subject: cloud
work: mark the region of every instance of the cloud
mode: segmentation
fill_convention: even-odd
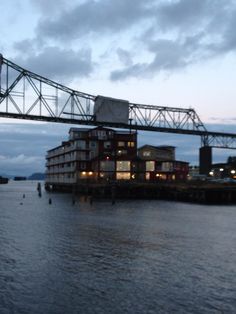
[[[127,66],[130,66],[132,63],[132,58],[131,53],[126,50],[122,49],[123,48],[118,48],[116,52],[117,52],[118,57],[121,63],[122,63]]]
[[[168,39],[150,40],[146,42],[149,52],[154,55],[152,61],[144,63],[139,63],[133,64],[130,60],[131,65],[123,69],[119,70],[112,71],[110,76],[111,80],[119,80],[123,79],[127,77],[147,76],[151,74],[155,74],[156,72],[176,70],[177,69],[182,69],[189,65],[198,61],[203,58],[203,53],[207,58],[209,52],[199,49],[199,36],[191,36],[193,37],[188,37],[183,40],[172,40]]]
[[[181,0],[177,1],[169,1],[161,4],[156,11],[155,19],[152,19],[152,26],[147,30],[145,30],[141,36],[137,38],[142,44],[142,50],[152,54],[152,58],[147,62],[134,62],[127,66],[111,71],[110,77],[112,81],[123,80],[130,77],[140,77],[154,75],[163,71],[171,73],[173,71],[185,68],[190,65],[223,55],[231,52],[235,52],[236,44],[236,37],[235,32],[236,22],[236,7],[235,2],[231,1],[224,2],[217,0],[206,0],[202,1],[194,0]]]
[[[68,5],[68,1],[64,0],[51,1],[45,0],[31,0],[31,4],[33,4],[38,12],[39,9],[45,17],[45,15],[49,16],[52,15],[52,11],[54,16],[56,14],[59,12],[63,9],[65,5]]]
[[[69,9],[63,10],[60,15],[55,18],[44,17],[40,20],[36,31],[39,37],[46,37],[52,39],[64,40],[69,41],[73,39],[77,39],[82,37],[86,37],[90,34],[108,33],[109,34],[116,32],[120,32],[130,28],[132,25],[137,24],[141,20],[145,19],[154,14],[151,4],[155,5],[155,1],[147,0],[146,1],[140,0],[132,1],[134,0],[99,0],[101,1],[87,0],[89,1],[77,4]]]
[[[108,75],[111,81],[124,80],[128,78],[149,78],[164,72],[170,73],[181,70],[191,65],[222,56],[235,51],[236,45],[236,4],[234,0],[223,1],[219,0],[145,0],[112,0],[78,0],[68,4],[66,0],[60,0],[56,2],[43,0],[32,0],[33,5],[40,13],[35,32],[34,38],[15,43],[15,49],[24,53],[24,64],[45,76],[62,78],[71,80],[76,77],[86,77],[96,69],[97,73],[104,70],[103,60],[98,56],[104,56],[105,51],[109,51],[109,57],[106,57],[106,63],[112,65],[108,70]],[[114,56],[114,50],[118,57],[118,64]],[[83,45],[86,49],[74,49]],[[68,48],[60,48],[66,44]],[[16,58],[21,61],[22,57]],[[92,54],[96,64],[92,59]]]
[[[93,65],[91,53],[91,50],[81,50],[75,51],[71,49],[62,49],[58,47],[51,46],[45,48],[41,51],[37,53],[33,50],[27,54],[19,55],[15,58],[15,62],[19,64],[23,67],[37,73],[50,78],[57,78],[61,80],[67,81],[71,81],[75,78],[88,77],[93,70]],[[30,42],[26,41],[17,44],[18,48],[22,50],[25,45],[25,51],[28,47]]]
[[[40,156],[29,156],[22,154],[18,155],[12,157],[8,155],[0,155],[0,173],[4,173],[10,175],[15,175],[20,174],[25,175],[29,175],[34,172],[34,169],[37,170],[44,172],[44,168],[43,166],[45,162],[43,158]]]
[[[68,125],[64,125],[45,123],[23,123],[19,124],[13,123],[0,123],[0,174],[3,173],[14,175],[20,174],[23,175],[29,175],[34,172],[44,172],[45,168],[45,157],[47,150],[57,146],[67,137],[69,127]]]

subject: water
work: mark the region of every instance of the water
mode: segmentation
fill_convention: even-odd
[[[35,182],[11,182],[7,185],[0,185],[0,313],[87,313],[215,313],[236,313],[236,208],[232,206],[207,206],[158,201],[132,201],[118,202],[113,206],[108,202],[95,202],[91,205],[81,200],[73,206],[70,194],[48,194],[44,192],[40,199],[37,194]],[[50,196],[53,204],[47,203]]]

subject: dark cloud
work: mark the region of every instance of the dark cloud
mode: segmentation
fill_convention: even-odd
[[[92,33],[95,34],[107,32],[108,33],[119,32],[129,28],[133,25],[139,23],[139,21],[149,17],[154,14],[151,4],[155,5],[155,1],[149,0],[144,1],[140,0],[132,1],[134,0],[105,0],[99,1],[89,0],[68,9],[66,8],[55,19],[52,14],[52,18],[42,18],[39,23],[37,29],[37,33],[39,37],[47,37],[51,39],[57,39],[67,41],[81,37],[85,37]]]
[[[202,59],[203,55],[207,58],[209,53],[207,50],[204,51],[199,48],[199,36],[194,36],[190,37],[187,37],[182,40],[170,40],[164,39],[156,40],[147,40],[146,45],[148,46],[148,50],[154,55],[152,61],[145,63],[139,63],[133,64],[123,69],[119,70],[112,71],[110,76],[112,80],[120,80],[131,76],[136,77],[148,75],[153,74],[157,72],[164,71],[168,71],[183,68],[189,65]]]
[[[62,49],[58,47],[47,47],[37,53],[33,48],[29,53],[18,55],[15,59],[16,63],[20,65],[25,68],[49,78],[57,78],[66,81],[81,77],[88,77],[93,70],[93,65],[92,58],[90,50],[84,50],[74,51],[71,49]],[[26,41],[17,44],[18,48],[23,50],[25,46],[25,50],[29,49],[30,42],[26,40]]]
[[[112,71],[110,76],[111,80],[122,80],[129,77],[140,77],[165,71],[170,72],[177,69],[182,69],[189,65],[222,55],[234,51],[235,53],[236,43],[236,35],[235,31],[236,23],[236,4],[232,1],[206,0],[202,1],[194,0],[181,0],[177,1],[169,1],[161,4],[156,12],[156,17],[153,21],[153,25],[139,38],[143,45],[143,49],[147,52],[153,55],[149,62],[137,62],[123,68]]]
[[[132,63],[132,58],[131,53],[126,50],[119,48],[117,50],[117,54],[120,61],[122,63],[127,66],[130,66]]]
[[[191,31],[197,27],[198,29],[206,25],[209,21],[209,14],[214,14],[217,9],[216,4],[220,5],[223,1],[215,0],[181,0],[177,1],[167,1],[162,3],[158,8],[156,19],[156,23],[163,31],[178,30],[184,31],[184,33]]]

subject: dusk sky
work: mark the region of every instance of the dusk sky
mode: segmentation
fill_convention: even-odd
[[[189,108],[194,108],[210,130],[236,132],[235,122],[236,118],[235,104],[236,96],[235,82],[236,74],[236,0],[224,0],[85,0],[70,1],[62,0],[53,1],[43,0],[10,0],[0,2],[1,17],[0,22],[1,35],[0,40],[0,52],[6,58],[32,71],[81,91],[97,95],[103,95],[125,99],[131,102]],[[0,119],[0,173],[19,174],[29,175],[33,172],[44,171],[45,152],[67,138],[70,125],[42,124]],[[196,164],[198,160],[198,149],[200,145],[200,139],[196,137],[168,135],[161,133],[140,133],[139,144],[149,143],[156,145],[167,144],[177,146],[177,158]],[[214,150],[215,161],[224,161],[228,155],[236,154],[236,152],[227,150]]]

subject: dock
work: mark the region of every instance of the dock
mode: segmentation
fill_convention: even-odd
[[[141,183],[131,182],[120,182],[98,183],[81,183],[71,187],[59,186],[53,190],[74,192],[72,194],[81,195],[94,198],[92,200],[101,199],[109,199],[116,200],[120,199],[127,200],[163,200],[187,202],[206,204],[236,204],[236,183],[226,183],[200,182],[171,182],[149,183],[145,182]]]

